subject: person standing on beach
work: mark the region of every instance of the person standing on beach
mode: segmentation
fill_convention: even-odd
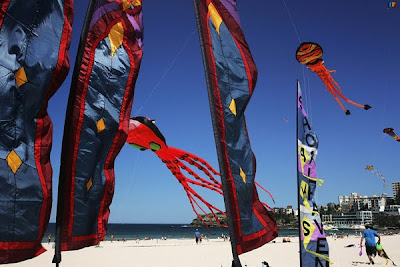
[[[50,244],[51,240],[51,234],[49,234],[48,237],[48,244]]]
[[[200,233],[198,230],[197,228],[194,234],[196,242],[196,244],[198,244],[200,239],[201,234]]]
[[[362,248],[362,243],[365,238],[365,243],[366,251],[368,258],[371,264],[374,265],[374,261],[373,261],[372,257],[375,257],[377,252],[376,249],[376,244],[375,237],[378,237],[378,243],[380,243],[380,236],[375,230],[374,231],[370,225],[366,225],[365,227],[366,229],[363,233],[361,238],[360,245]]]

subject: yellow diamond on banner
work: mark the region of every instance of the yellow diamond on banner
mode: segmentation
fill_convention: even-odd
[[[222,23],[222,19],[215,7],[211,2],[208,6],[208,10],[212,21],[219,35],[220,24],[221,25]]]
[[[116,51],[122,44],[124,36],[124,30],[123,26],[121,22],[119,22],[112,27],[108,35],[110,41],[111,47],[111,57],[113,57]]]
[[[230,104],[229,107],[230,111],[236,116],[237,112],[236,108],[236,104],[234,99],[232,99]]]
[[[97,132],[100,132],[106,129],[105,123],[103,118],[102,118],[97,122],[96,126],[97,128]]]
[[[18,87],[20,87],[27,82],[28,82],[28,79],[27,79],[25,71],[23,67],[21,67],[15,74],[16,83]]]
[[[246,175],[240,166],[240,175],[242,178],[244,182],[245,184],[246,182]]]
[[[303,239],[303,244],[305,249],[307,249],[307,247],[311,240],[313,234],[316,228],[316,226],[311,223],[305,216],[301,222],[302,231]]]
[[[141,1],[139,0],[123,0],[122,3],[124,12],[127,9],[131,8],[132,6],[137,7],[135,6],[139,6],[141,5]]]
[[[90,178],[86,185],[87,191],[89,191],[93,184],[92,179],[93,178]]]
[[[15,174],[19,168],[21,166],[22,162],[20,158],[14,150],[12,150],[6,158],[6,160],[13,173]]]

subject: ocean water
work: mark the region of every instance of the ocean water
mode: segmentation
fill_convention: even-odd
[[[221,237],[222,234],[229,235],[229,232],[227,228],[215,227],[208,229],[204,227],[191,227],[187,225],[179,224],[108,224],[106,240],[110,240],[110,236],[113,235],[116,240],[121,239],[133,240],[137,238],[143,239],[147,238],[158,239],[165,237],[168,239],[189,239],[194,238],[194,233],[197,228],[205,237],[214,238]],[[278,236],[284,237],[285,236],[298,236],[298,229],[282,229],[278,231]],[[55,223],[50,223],[42,242],[48,242],[48,235],[51,234],[51,240],[54,241],[55,231]],[[354,231],[335,231],[336,234],[354,234]],[[333,232],[327,231],[327,235]]]

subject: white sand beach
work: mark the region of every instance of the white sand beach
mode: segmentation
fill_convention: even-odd
[[[168,240],[142,240],[138,243],[133,240],[126,241],[102,242],[100,247],[92,247],[70,252],[63,252],[60,267],[108,267],[112,266],[125,267],[203,267],[231,267],[231,255],[230,242],[219,239],[203,240],[202,244],[196,245],[194,240],[187,240],[172,239]],[[271,267],[299,267],[299,260],[298,256],[299,244],[297,238],[291,238],[291,243],[282,243],[282,237],[278,237],[275,243],[269,243],[260,248],[244,254],[240,256],[243,266],[254,267],[260,267],[262,261],[267,261]],[[351,244],[359,244],[361,238],[356,235],[337,239],[328,236],[331,260],[336,267],[358,266],[368,266],[368,259],[363,249],[363,255],[359,256],[359,250],[358,246],[350,247],[344,247]],[[56,266],[51,263],[54,251],[51,244],[45,243],[45,247],[48,251],[33,259],[14,264],[10,264],[7,266],[30,267],[45,267]],[[400,234],[391,236],[381,236],[382,243],[388,255],[396,264],[400,265]],[[375,266],[386,266],[386,260],[377,256],[375,260]],[[387,266],[393,266],[390,260]]]

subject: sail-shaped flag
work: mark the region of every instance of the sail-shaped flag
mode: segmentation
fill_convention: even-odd
[[[56,232],[56,255],[54,262],[60,262],[60,241],[62,250],[72,250],[98,244],[106,234],[106,228],[110,212],[109,207],[111,203],[114,191],[114,161],[125,142],[127,135],[136,79],[138,74],[142,57],[142,40],[143,32],[141,0],[92,0],[89,5],[73,75],[65,124],[61,162]]]
[[[329,249],[322,223],[315,199],[315,193],[317,186],[323,185],[323,180],[317,178],[316,163],[319,142],[317,136],[313,130],[304,107],[304,100],[301,93],[299,82],[297,82],[297,141],[298,189],[299,215],[300,251],[300,266],[305,267],[326,267],[330,265],[329,256]]]
[[[19,0],[2,0],[0,4],[0,154],[0,264],[20,261],[35,257],[46,250],[40,245],[48,224],[52,202],[52,168],[50,162],[50,152],[52,144],[52,123],[47,111],[48,101],[64,80],[69,70],[69,61],[68,52],[71,36],[71,27],[73,16],[73,0],[37,0],[33,1]]]
[[[245,120],[244,112],[256,86],[257,70],[240,25],[239,17],[235,0],[194,0],[195,7],[203,56],[203,61],[206,73],[207,84],[217,150],[224,193],[224,198],[227,211],[232,239],[232,249],[234,258],[239,254],[255,249],[275,238],[277,234],[277,227],[269,212],[259,200],[255,186],[256,160],[251,148]]]

